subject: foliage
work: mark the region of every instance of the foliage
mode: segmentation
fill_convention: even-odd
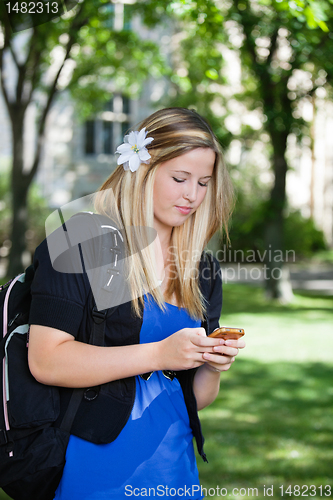
[[[301,109],[305,101],[312,102],[317,91],[329,93],[333,74],[331,54],[333,50],[332,15],[329,2],[288,2],[273,0],[241,0],[221,2],[215,0],[191,2],[185,0],[172,2],[168,9],[176,18],[177,48],[176,55],[172,60],[174,76],[173,81],[175,94],[168,99],[178,105],[193,106],[210,120],[222,144],[227,147],[232,139],[238,139],[242,144],[242,149],[248,152],[256,140],[260,140],[264,134],[268,137],[267,150],[273,175],[269,193],[265,190],[255,189],[258,201],[252,206],[253,194],[248,200],[246,190],[238,183],[240,206],[236,208],[232,234],[237,248],[249,248],[263,252],[266,247],[280,252],[285,248],[296,248],[299,256],[309,255],[317,246],[324,248],[323,237],[317,244],[318,235],[309,222],[298,220],[296,215],[290,215],[285,234],[283,225],[287,206],[285,185],[287,171],[289,167],[287,156],[288,137],[293,133],[300,139],[303,134],[310,135],[310,124],[303,119]],[[276,279],[267,280],[268,293],[276,298],[282,293]],[[299,229],[302,224],[308,235],[301,236],[297,242],[290,228]],[[244,180],[249,173],[241,165],[238,170]],[[230,117],[235,121],[235,114],[238,125],[231,126]]]
[[[240,249],[245,253],[254,252],[256,257],[256,261],[260,261],[260,255],[264,255],[266,246],[263,235],[267,208],[267,202],[259,202],[255,200],[251,200],[240,197],[237,202],[232,221],[231,232],[232,256],[235,255],[234,251]],[[291,210],[285,218],[283,251],[294,250],[297,260],[314,256],[316,252],[328,249],[323,232],[317,228],[314,222],[311,218],[304,217],[299,210]]]
[[[249,137],[259,137],[261,131],[242,120],[246,110],[256,111],[261,117],[261,127],[270,134],[272,159],[276,181],[271,192],[271,207],[265,215],[281,217],[285,202],[284,182],[287,164],[278,168],[284,158],[287,136],[292,132],[298,136],[310,130],[299,112],[299,104],[312,98],[318,88],[328,90],[333,76],[332,54],[333,49],[332,18],[332,0],[238,0],[234,2],[214,0],[176,0],[169,2],[158,0],[139,0],[133,5],[125,5],[126,22],[121,30],[114,25],[115,5],[107,0],[85,0],[64,16],[27,31],[25,45],[19,59],[15,44],[22,34],[12,34],[6,25],[2,24],[5,43],[0,49],[1,70],[5,63],[4,52],[10,55],[19,75],[15,92],[17,100],[12,102],[2,77],[2,89],[13,123],[23,122],[25,112],[30,102],[38,102],[39,111],[37,148],[30,174],[22,175],[23,159],[18,158],[15,177],[22,191],[26,191],[38,167],[46,118],[57,93],[68,88],[77,104],[77,116],[84,119],[102,109],[113,93],[119,91],[126,95],[137,96],[148,76],[154,78],[167,77],[170,83],[170,92],[157,105],[175,105],[195,108],[210,121],[225,148],[236,134],[245,146]],[[162,29],[165,25],[172,41],[168,59],[161,55],[153,36],[140,37],[135,28],[137,14],[149,28]],[[236,89],[228,86],[227,51],[236,51],[242,64],[242,78]],[[237,96],[242,103],[237,110],[241,123],[238,133],[228,126],[228,118],[234,114]],[[15,197],[18,212],[18,200],[25,199],[16,188]],[[14,153],[22,150],[14,140]]]
[[[3,242],[8,236],[8,229],[10,221],[10,197],[9,182],[8,175],[2,167],[0,178],[0,219],[1,223],[0,226],[0,247],[2,246]]]
[[[45,237],[45,221],[54,209],[50,209],[46,200],[41,194],[39,186],[34,182],[29,192],[28,205],[28,218],[29,222],[28,229],[26,233],[27,247],[28,251],[33,254],[35,249],[42,241]]]
[[[106,0],[85,0],[80,2],[71,10],[61,17],[18,33],[13,33],[5,13],[5,4],[0,2],[0,29],[2,36],[0,40],[0,81],[2,93],[12,125],[13,159],[11,173],[11,188],[12,218],[10,239],[12,243],[9,265],[9,274],[16,274],[22,270],[22,256],[26,247],[24,236],[27,230],[27,195],[32,181],[39,167],[47,117],[57,95],[66,88],[70,89],[73,97],[79,103],[77,116],[85,118],[103,107],[103,103],[110,100],[114,92],[133,95],[138,92],[143,81],[150,76],[160,76],[162,68],[161,59],[155,43],[148,39],[141,39],[136,32],[125,25],[124,29],[114,24],[115,5]],[[25,165],[24,136],[26,111],[33,102],[37,107],[35,151],[30,165]],[[16,81],[12,82],[13,89],[9,89],[8,80],[4,77],[8,64],[12,64],[16,70],[11,72],[16,76]]]
[[[68,87],[74,100],[77,104],[77,110],[79,118],[84,119],[103,109],[104,104],[109,101],[112,94],[117,91],[132,98],[137,97],[142,88],[143,82],[147,80],[148,76],[159,78],[166,72],[165,62],[155,42],[141,37],[130,26],[133,20],[133,16],[129,6],[124,6],[127,21],[125,27],[120,30],[113,27],[113,5],[103,0],[97,3],[98,16],[94,15],[90,22],[82,28],[78,34],[75,47],[71,55],[75,68]]]
[[[25,235],[27,249],[32,255],[35,248],[45,237],[45,221],[51,211],[48,206],[46,200],[41,196],[40,189],[36,183],[33,184],[29,192],[28,203],[28,228]],[[10,200],[9,177],[9,172],[3,171],[0,177],[0,218],[1,222],[0,229],[0,249],[5,244],[2,256],[7,256],[5,248],[10,248],[10,227],[11,219]]]
[[[294,210],[285,218],[285,249],[293,249],[298,257],[311,257],[314,253],[327,249],[327,245],[322,231],[316,228],[314,221],[310,218],[306,218],[302,216],[300,211]]]

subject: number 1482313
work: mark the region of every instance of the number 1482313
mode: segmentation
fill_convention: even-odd
[[[323,496],[330,497],[332,494],[332,487],[329,485],[322,485],[318,486],[314,485],[289,485],[288,487],[282,486],[279,487],[281,496],[301,496],[305,497],[310,496],[308,497]]]

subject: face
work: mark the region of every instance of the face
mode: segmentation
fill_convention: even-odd
[[[214,151],[208,148],[197,148],[185,154],[163,163],[158,168],[155,179],[154,188],[154,221],[156,230],[167,231],[171,232],[172,227],[182,225],[197,209],[203,201],[207,191],[208,184],[211,180],[216,156]]]

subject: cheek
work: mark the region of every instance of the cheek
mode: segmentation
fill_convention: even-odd
[[[161,213],[169,208],[175,196],[175,192],[174,192],[172,184],[167,180],[169,179],[165,179],[156,186],[155,184],[154,195],[154,206],[156,213]]]
[[[197,199],[196,208],[198,208],[204,200],[207,192],[207,188],[204,189],[202,188],[201,187],[198,193]]]
[[[164,204],[167,205],[174,204],[181,196],[181,186],[180,184],[176,184],[172,179],[166,179],[160,189],[160,194],[164,201]]]

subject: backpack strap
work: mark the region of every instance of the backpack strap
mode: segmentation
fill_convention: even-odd
[[[207,262],[208,260],[208,264],[210,272],[210,277],[209,294],[211,294],[213,283],[213,260],[209,253],[208,252],[204,252],[203,256],[204,256],[203,262]],[[208,316],[205,312],[204,315],[204,319],[201,325],[206,331],[207,336],[209,333],[209,320]]]
[[[90,400],[94,399],[99,395],[100,386],[95,387],[74,389],[71,396],[69,403],[59,428],[69,433],[72,427],[78,409],[83,398]],[[100,346],[105,346],[105,339],[106,319],[108,310],[100,311],[97,310],[94,302],[93,294],[91,294],[90,303],[90,308],[93,319],[93,322],[89,339],[89,344]]]
[[[91,328],[91,332],[89,338],[89,344],[99,346],[105,346],[105,340],[106,320],[108,313],[111,314],[116,310],[118,306],[115,306],[109,309],[99,311],[96,306],[93,295],[91,292],[89,307],[93,321]],[[98,396],[101,386],[97,386],[95,387],[74,389],[66,411],[60,426],[61,429],[65,431],[70,432],[72,425],[81,402],[83,398],[90,400],[94,399]],[[103,245],[110,248],[110,234],[100,231],[103,238]],[[90,215],[100,229],[101,226],[94,213],[86,212]]]
[[[92,331],[89,340],[89,344],[100,346],[105,346],[105,337],[106,321],[108,310],[98,311],[95,304],[93,294],[91,294],[90,304],[90,308],[93,321],[92,327]]]
[[[71,396],[69,403],[59,428],[64,431],[70,433],[72,426],[73,422],[79,407],[83,397],[85,389],[79,388],[81,389],[74,389]]]

